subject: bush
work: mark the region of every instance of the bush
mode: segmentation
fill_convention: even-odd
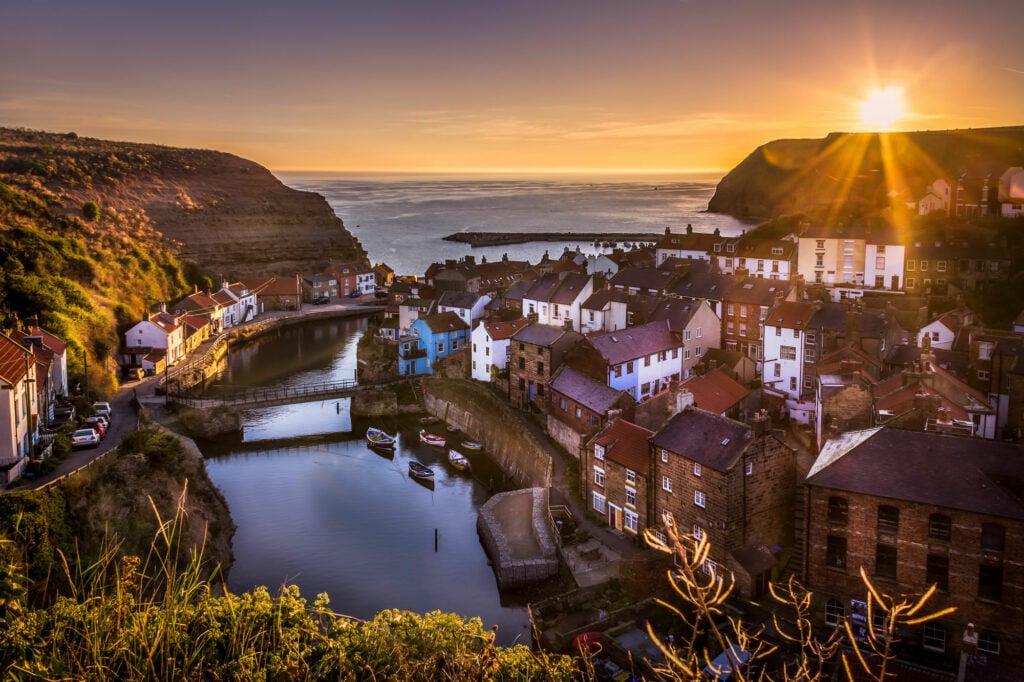
[[[98,203],[94,201],[88,201],[83,204],[82,209],[83,216],[90,222],[96,222],[99,220],[101,213]]]

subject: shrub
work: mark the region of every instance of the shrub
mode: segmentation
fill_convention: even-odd
[[[83,216],[90,222],[96,222],[99,220],[101,213],[98,203],[94,201],[88,201],[83,204],[82,209]]]

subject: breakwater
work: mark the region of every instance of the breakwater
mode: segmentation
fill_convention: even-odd
[[[616,245],[620,243],[656,242],[663,235],[651,233],[603,232],[459,232],[443,236],[444,240],[470,244],[474,247],[520,244],[531,242],[570,242],[593,243],[599,242],[603,245]]]

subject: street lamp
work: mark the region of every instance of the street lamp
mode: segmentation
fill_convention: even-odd
[[[973,623],[968,623],[962,638],[962,644],[957,682],[964,682],[966,673],[967,661],[977,650],[978,636],[975,630]]]

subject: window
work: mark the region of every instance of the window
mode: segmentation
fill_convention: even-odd
[[[627,486],[625,489],[625,502],[627,506],[635,507],[636,499],[636,490]]]
[[[816,358],[816,352],[814,348],[806,348],[805,351],[804,363],[814,363]]]
[[[936,263],[936,270],[939,272],[947,272],[947,261],[941,260]]]
[[[780,377],[781,375],[781,366],[778,362],[773,364],[774,370],[774,376],[776,377]]]
[[[543,374],[544,372],[544,363],[538,361],[536,364],[536,370],[538,374]]]
[[[795,377],[790,377],[790,391],[796,391],[797,387],[797,378]]]
[[[626,373],[631,375],[634,371],[634,361],[630,361],[626,363]]]
[[[949,541],[951,533],[951,520],[949,516],[943,514],[935,513],[929,516],[928,538],[934,540]]]
[[[847,540],[844,536],[827,535],[826,554],[826,566],[835,569],[845,570],[847,562]]]
[[[640,387],[641,395],[647,395],[650,391],[650,382],[646,382],[642,384],[641,385],[641,389]]]
[[[702,467],[700,463],[694,461],[693,466],[693,474],[699,478],[702,474]]]
[[[717,565],[714,561],[710,559],[706,559],[702,564],[701,569],[703,573],[709,576],[713,577],[717,577]]]
[[[727,304],[727,315],[734,315],[734,305],[730,303],[731,304]]]
[[[638,514],[634,511],[626,509],[623,513],[624,526],[626,530],[634,534],[638,533]]]
[[[745,319],[748,315],[747,306],[745,305],[741,305],[740,308],[740,317]]]
[[[916,284],[915,279],[913,278],[906,278],[905,281],[905,286],[908,288],[915,288]]]
[[[1005,530],[1002,525],[993,523],[983,523],[982,528],[981,547],[983,551],[994,552],[1000,553],[1004,551],[1005,537]]]
[[[684,351],[684,360],[690,360],[691,358],[691,350],[687,347]]]
[[[595,445],[594,453],[595,459],[600,460],[604,460],[605,456],[605,450],[604,446],[600,445]]]
[[[949,582],[949,557],[945,555],[928,554],[926,562],[926,585],[936,584],[938,590],[944,592],[948,592]]]
[[[444,344],[443,342],[439,342],[435,345],[437,345],[437,352],[440,353],[444,352]]]
[[[875,266],[876,270],[885,270],[885,256],[876,256],[876,264]]]
[[[661,449],[661,460],[664,464],[669,462],[669,454],[667,450],[663,449]]]
[[[907,272],[908,271],[915,271],[916,267],[916,260],[910,259],[912,260],[907,260],[906,265]]]
[[[690,341],[691,339],[691,331],[689,330],[684,330],[684,341]]]
[[[702,338],[702,327],[698,326],[696,330],[696,335],[695,335],[698,339]]]
[[[606,500],[605,496],[594,491],[592,501],[592,506],[595,511],[602,514],[606,513]]]
[[[578,420],[582,417],[582,410],[578,405],[575,409],[575,416]]]
[[[745,467],[745,475],[750,476],[753,474],[753,462],[749,461],[747,461]]]
[[[990,631],[982,631],[978,633],[978,640],[977,647],[978,651],[989,654],[998,655],[1000,650],[1000,645],[998,636]]]
[[[826,604],[825,611],[825,623],[832,626],[839,626],[843,623],[845,616],[845,610],[842,602],[835,599],[829,599]]]
[[[820,254],[816,254],[815,267],[824,267],[823,258],[824,260],[824,254],[818,253]]]
[[[928,261],[924,260],[921,260],[920,265],[920,272],[924,272],[928,271]]]
[[[991,359],[991,354],[993,347],[993,342],[985,342],[983,341],[978,343],[978,360],[987,360]]]
[[[701,346],[697,345],[694,351],[695,353],[695,357],[700,358],[701,356]]]
[[[979,568],[979,579],[978,598],[997,602],[1002,602],[1003,568],[1001,565],[997,565],[981,564]]]
[[[594,481],[595,485],[599,486],[604,487],[605,481],[605,471],[601,468],[594,466]]]
[[[875,574],[877,577],[895,580],[897,576],[897,547],[892,545],[878,543],[876,547]]]
[[[892,534],[897,534],[899,523],[899,509],[895,507],[887,505],[879,505],[878,511],[877,529],[879,533]]]
[[[924,624],[923,633],[923,646],[926,648],[939,651],[945,651],[946,631],[944,625],[935,621],[931,621]]]
[[[796,360],[797,356],[797,352],[796,347],[782,345],[780,348],[780,359],[785,360]]]
[[[523,357],[519,357],[518,360],[518,368],[521,370],[525,370],[525,360]]]
[[[825,247],[825,240],[823,239],[818,239],[820,240],[816,240],[816,248],[819,249],[824,249]]]
[[[658,361],[661,362],[665,361],[667,358],[667,351],[662,351],[658,353]]]
[[[672,482],[671,478],[667,476],[662,476],[662,488],[667,492],[672,493]]]
[[[651,356],[645,356],[643,360],[644,367],[649,367],[651,363]]]
[[[694,490],[694,504],[699,507],[706,508],[706,495],[702,492],[698,490]]]
[[[559,408],[563,411],[567,410],[567,403],[565,399],[566,398],[560,398],[559,401]]]
[[[545,386],[546,385],[538,383],[536,387],[538,397],[543,397],[545,392]]]
[[[616,365],[614,368],[614,376],[619,379],[622,375],[622,369],[623,369],[622,365]]]
[[[672,349],[672,353],[671,355],[672,359],[678,359],[679,355],[679,348],[677,347]]]

